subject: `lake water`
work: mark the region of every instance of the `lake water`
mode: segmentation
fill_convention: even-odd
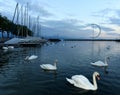
[[[99,41],[91,42],[93,41],[62,41],[64,42],[52,43],[44,44],[43,46],[39,47],[30,47],[16,48],[13,50],[8,51],[3,55],[0,56],[2,57],[10,59],[0,67],[0,95],[120,95],[120,44],[119,42]],[[66,81],[66,77],[71,78],[71,76],[78,74],[78,75],[81,74],[85,76],[92,82],[92,75],[94,71],[96,71],[100,73],[100,79],[101,80],[97,81],[98,86],[98,90],[96,91],[87,91],[73,86]],[[45,71],[40,68],[40,64],[53,64],[55,59],[59,60],[58,61],[57,67],[57,71]],[[109,66],[107,68],[103,68],[95,67],[90,64],[92,62],[98,61],[99,60],[104,61],[106,56],[110,58],[108,62]],[[38,58],[34,60],[30,61],[24,61],[25,57],[34,54],[38,56]]]

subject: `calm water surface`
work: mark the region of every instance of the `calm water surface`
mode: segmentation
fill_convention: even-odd
[[[6,52],[5,53],[5,54],[0,56],[1,57],[5,56],[4,57],[9,59],[8,61],[1,66],[0,67],[0,95],[120,95],[120,43],[116,42],[99,41],[94,42],[90,41],[64,41],[62,42],[46,44],[40,47],[32,47],[16,48],[13,50]],[[100,74],[101,80],[97,81],[98,85],[98,90],[96,91],[88,91],[78,88],[75,87],[67,82],[65,78],[67,77],[69,78],[74,75],[79,74],[85,75],[92,83],[92,75],[94,71],[98,71]],[[40,68],[40,64],[53,64],[55,59],[59,60],[57,66],[58,68],[56,72],[49,71],[44,71]],[[110,60],[108,62],[109,65],[108,68],[102,68],[91,66],[90,62],[94,62],[99,60],[104,61],[104,60],[106,56],[109,56]],[[38,56],[38,58],[34,60],[30,61],[24,61],[25,57],[34,54]]]

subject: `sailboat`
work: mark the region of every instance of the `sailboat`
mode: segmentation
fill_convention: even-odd
[[[5,42],[4,44],[14,44],[25,45],[26,46],[31,45],[29,46],[34,45],[41,44],[46,42],[46,40],[39,37],[35,37],[31,36],[28,35],[28,31],[26,28],[26,37],[22,37],[22,38],[15,37]],[[24,27],[25,25],[27,27],[28,25],[30,29],[30,16],[28,21],[28,2],[27,4],[24,11],[24,15],[23,16],[22,10],[23,12],[22,7],[21,5],[21,23]],[[17,14],[17,19],[18,21],[19,14],[18,10],[19,12],[18,7],[18,3],[17,3],[14,14],[13,21],[15,17],[16,12]],[[37,21],[39,21],[39,17],[38,16]],[[37,32],[38,30],[38,24],[37,26]],[[23,24],[23,18],[24,20],[24,25]],[[18,30],[18,34],[19,36],[19,32]],[[24,18],[22,17],[24,16]]]
[[[21,40],[20,44],[24,46],[35,45],[42,44],[48,41],[44,39],[42,39],[41,37],[31,36],[30,36],[26,35],[28,36],[22,39],[19,40]],[[37,18],[36,31],[37,33],[39,29],[40,32],[39,26],[38,28],[39,24],[39,21],[38,23],[39,19],[39,15]],[[37,35],[41,36],[38,34],[37,34]],[[30,20],[29,19],[29,21],[30,21]]]
[[[3,43],[6,45],[14,45],[19,43],[20,42],[20,38],[16,37],[13,37],[13,38]],[[15,15],[17,17],[16,20],[17,18],[16,23],[17,25],[18,23],[19,12],[17,11],[19,11],[18,8],[19,4],[17,2],[15,9],[12,21],[13,23],[15,19]]]

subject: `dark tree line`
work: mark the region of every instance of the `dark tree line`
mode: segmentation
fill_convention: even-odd
[[[26,37],[27,35],[32,36],[33,34],[33,32],[25,26],[18,24],[16,24],[11,21],[5,16],[2,16],[0,13],[0,32],[2,32],[2,39],[4,37],[3,34],[6,30],[7,34],[7,36],[9,39],[10,33],[14,35],[22,37]]]

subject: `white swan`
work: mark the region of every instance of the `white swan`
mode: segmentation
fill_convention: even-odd
[[[3,46],[2,49],[6,50],[10,49],[14,49],[14,46],[9,46],[7,47]]]
[[[44,64],[40,65],[41,68],[45,70],[57,70],[57,66],[55,65],[59,62],[56,60],[55,59],[54,65],[48,64]]]
[[[14,49],[14,46],[8,46],[8,49]]]
[[[30,55],[32,56],[28,56],[24,59],[27,60],[32,60],[38,58],[38,56],[34,55]]]
[[[93,85],[85,76],[81,75],[76,75],[72,76],[72,79],[70,79],[66,78],[66,79],[69,83],[74,85],[76,87],[81,88],[87,90],[97,90],[98,86],[97,88],[96,77],[97,77],[99,81],[100,77],[99,79],[99,73],[98,72],[94,72],[93,75]]]
[[[106,62],[98,61],[90,64],[92,65],[101,67],[108,66],[108,62],[106,61],[110,58],[108,56],[107,58],[106,56],[105,61]]]
[[[8,50],[8,47],[3,46],[2,49],[4,50]]]

